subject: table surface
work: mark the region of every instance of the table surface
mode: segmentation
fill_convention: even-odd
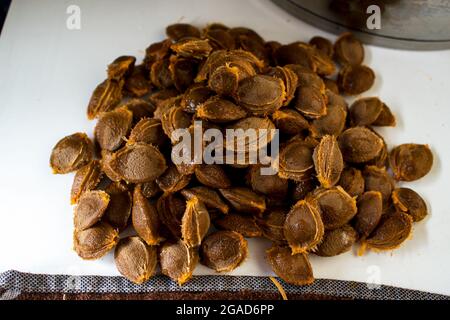
[[[106,65],[119,55],[134,55],[141,59],[148,44],[163,39],[166,25],[180,21],[202,26],[209,22],[220,22],[232,26],[245,26],[253,28],[265,38],[286,43],[297,40],[307,40],[316,34],[335,39],[333,35],[323,32],[296,19],[266,0],[190,1],[109,1],[103,0],[39,1],[23,0],[12,3],[0,40],[0,141],[0,253],[0,272],[10,269],[35,273],[118,275],[111,254],[98,261],[82,261],[72,250],[72,209],[68,202],[73,175],[52,175],[48,163],[51,149],[60,138],[74,132],[83,131],[92,136],[94,122],[86,119],[85,110],[92,91],[104,78]],[[354,251],[332,258],[311,257],[315,277],[367,282],[377,279],[384,284],[450,295],[450,228],[449,173],[450,152],[447,140],[450,134],[450,51],[420,52],[396,50],[367,46],[365,63],[375,70],[377,78],[374,87],[363,96],[378,96],[389,105],[398,118],[398,127],[376,129],[385,136],[389,146],[410,142],[429,144],[435,156],[434,168],[426,177],[416,182],[407,184],[421,194],[429,205],[430,215],[423,221],[414,225],[413,237],[399,249],[392,252],[376,253],[371,252],[359,258]],[[264,251],[271,243],[253,239],[249,241],[250,256],[242,266],[229,274],[234,275],[273,275],[264,260]],[[81,30],[70,30],[66,27],[67,7],[73,3],[81,8]],[[196,268],[196,274],[215,274],[202,266]]]

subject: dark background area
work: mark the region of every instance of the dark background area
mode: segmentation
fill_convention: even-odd
[[[12,0],[1,0],[0,3],[0,33],[1,33],[3,26],[11,1]]]

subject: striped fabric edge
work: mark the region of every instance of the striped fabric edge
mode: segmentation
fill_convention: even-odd
[[[193,292],[222,291],[240,291],[245,290],[261,292],[277,292],[277,289],[269,277],[245,276],[226,276],[222,275],[204,276],[195,276],[188,282],[181,287],[165,276],[158,275],[153,277],[144,284],[137,285],[120,276],[79,276],[39,274],[25,273],[13,270],[0,273],[0,288],[3,292],[0,296],[0,300],[13,299],[22,293],[106,293],[137,293],[174,292],[178,291]],[[340,298],[382,300],[450,300],[450,296],[384,285],[376,286],[367,283],[348,281],[324,279],[317,279],[313,284],[306,286],[297,286],[291,285],[278,278],[287,294],[319,295],[330,296]]]

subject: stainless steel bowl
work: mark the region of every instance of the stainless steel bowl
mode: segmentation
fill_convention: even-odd
[[[450,49],[450,0],[326,0],[272,0],[277,4],[302,20],[319,28],[338,34],[344,31],[352,31],[364,42],[382,46],[404,49],[427,50]],[[368,29],[366,21],[372,13],[366,13],[367,7],[371,5],[377,5],[380,9],[381,29]]]

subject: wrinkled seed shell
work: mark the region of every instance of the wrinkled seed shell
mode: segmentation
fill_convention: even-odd
[[[160,243],[163,239],[160,235],[160,223],[157,210],[154,204],[144,197],[140,188],[136,187],[133,194],[132,217],[132,224],[135,230],[140,237],[149,245],[156,245]]]
[[[74,178],[71,190],[71,204],[76,204],[83,193],[90,190],[94,189],[99,183],[104,173],[101,170],[100,165],[98,160],[93,160],[87,165],[78,170],[75,175]]]
[[[207,236],[202,243],[200,250],[201,263],[218,272],[228,272],[240,265],[247,255],[247,242],[240,233],[230,231],[217,231]]]
[[[326,188],[329,188],[333,186],[339,181],[342,170],[343,172],[344,165],[343,158],[335,136],[325,135],[321,140],[318,146],[314,150],[313,156],[314,164],[318,179],[322,186]]]
[[[210,225],[210,217],[208,212],[204,204],[200,202],[198,198],[194,197],[187,201],[186,205],[186,209],[182,219],[181,229],[182,237],[184,241],[188,246],[193,247],[199,246],[209,229]]]
[[[133,183],[140,183],[152,181],[161,175],[166,169],[166,161],[164,157],[158,149],[150,145],[143,143],[135,143],[137,144],[128,145],[121,149],[116,153],[114,154],[110,164],[112,169],[125,181]]]
[[[188,247],[183,241],[180,240],[176,243],[167,243],[162,246],[160,252],[160,256],[161,272],[175,281],[181,286],[182,285],[191,278],[195,267],[198,261],[198,254],[196,249]]]
[[[137,284],[142,284],[155,274],[157,263],[157,251],[156,247],[147,245],[143,240],[138,237],[129,237],[120,240],[115,250],[114,256],[117,269],[121,274],[129,280]]]
[[[54,174],[63,174],[78,170],[89,163],[93,156],[93,145],[85,133],[76,133],[65,137],[56,144],[52,151],[50,159],[50,165]]]
[[[84,230],[91,227],[101,219],[105,212],[107,208],[110,201],[110,196],[106,192],[98,190],[86,192],[81,196],[77,205],[74,211],[74,224],[76,230]]]
[[[119,239],[118,232],[114,229],[108,224],[104,222],[100,222],[92,227],[81,231],[74,231],[74,249],[81,258],[88,260],[99,259],[112,249],[117,243]]]
[[[339,146],[345,161],[355,163],[362,163],[367,162],[377,157],[383,149],[383,142],[381,138],[370,130],[363,127],[355,127],[345,130],[339,137]]]

